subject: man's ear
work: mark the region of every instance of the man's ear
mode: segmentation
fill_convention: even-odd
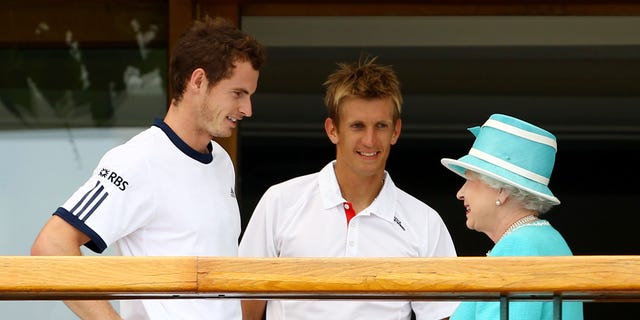
[[[331,118],[326,118],[324,126],[325,127],[325,131],[327,135],[333,144],[337,144],[339,142],[338,133],[338,129],[334,122]]]
[[[391,145],[395,145],[397,142],[399,138],[401,131],[402,123],[401,119],[397,119],[395,124],[394,126],[394,130],[391,141]]]
[[[190,79],[189,77],[188,87],[195,90],[206,89],[208,82],[207,80],[205,71],[201,68],[196,68],[192,73]]]

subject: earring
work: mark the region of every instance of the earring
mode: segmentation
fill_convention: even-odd
[[[496,200],[495,202],[496,206],[500,206],[502,204],[500,200]]]

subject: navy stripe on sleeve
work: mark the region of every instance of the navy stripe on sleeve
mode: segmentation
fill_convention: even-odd
[[[84,195],[76,205],[72,208],[70,212],[73,213],[81,204],[86,198],[89,194],[91,194],[100,183],[101,182],[97,181],[95,186]]]
[[[86,216],[83,218],[82,216],[86,209],[94,203],[98,197],[104,190],[104,186],[100,186],[84,205],[81,210],[77,213],[73,212],[78,218],[84,221],[86,220]],[[105,196],[109,194],[105,192]],[[96,209],[94,208],[93,207],[92,211]],[[85,199],[83,197],[83,199],[81,201]],[[101,200],[100,203],[102,202]]]
[[[82,221],[86,221],[89,216],[97,209],[104,200],[108,197],[109,193],[105,191],[105,187],[100,184],[100,181],[97,181],[95,186],[84,195],[73,207],[69,212],[71,214],[75,216]],[[81,209],[78,211],[79,207]]]
[[[82,220],[83,222],[87,220],[100,205],[107,197],[109,195],[106,191],[98,201],[85,216]],[[97,192],[96,195],[98,194]]]

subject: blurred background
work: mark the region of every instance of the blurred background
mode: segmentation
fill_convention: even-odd
[[[216,1],[35,0],[30,2],[5,0],[0,15],[0,132],[0,219],[0,255],[28,255],[31,243],[47,218],[89,175],[104,152],[149,126],[154,118],[163,118],[168,102],[167,63],[172,43],[194,18],[210,15],[226,16],[267,46],[268,60],[261,73],[258,91],[253,99],[254,117],[244,120],[232,138],[220,140],[236,163],[239,200],[244,227],[262,193],[271,185],[299,175],[315,172],[334,158],[335,149],[324,134],[323,81],[339,62],[355,61],[364,56],[377,56],[379,62],[393,66],[400,79],[404,96],[402,136],[392,152],[387,168],[396,185],[435,208],[446,222],[460,256],[483,256],[493,245],[485,235],[466,229],[463,205],[454,197],[463,180],[440,165],[439,158],[465,155],[474,140],[466,128],[482,124],[492,113],[504,113],[521,118],[557,134],[559,149],[550,187],[562,203],[546,216],[565,237],[576,255],[609,254],[640,255],[634,232],[639,221],[632,208],[638,196],[631,164],[639,162],[640,140],[640,5],[630,1],[523,1],[515,5],[507,1],[342,1],[336,4],[313,0],[299,1],[236,0]],[[74,319],[61,302],[54,301],[0,301],[0,311],[9,319]],[[607,319],[634,314],[637,303],[586,303],[584,319]]]

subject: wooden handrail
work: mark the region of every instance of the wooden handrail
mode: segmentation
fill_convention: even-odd
[[[406,258],[229,258],[207,257],[116,257],[112,256],[50,257],[0,256],[0,300],[28,300],[166,298],[244,298],[331,299],[494,300],[504,296],[513,299],[551,299],[558,296],[563,299],[589,301],[640,301],[640,256],[512,257]]]

